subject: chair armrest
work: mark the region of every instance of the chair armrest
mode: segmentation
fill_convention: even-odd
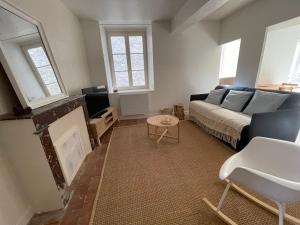
[[[204,93],[206,94],[195,94],[190,96],[190,101],[201,100],[205,100],[207,98],[208,94],[209,93]]]
[[[294,142],[296,140],[300,127],[300,108],[294,108],[296,109],[284,110],[280,110],[273,112],[253,114],[251,122],[248,130],[248,141],[257,136],[265,137],[283,140]]]

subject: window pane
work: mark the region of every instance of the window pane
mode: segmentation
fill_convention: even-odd
[[[145,86],[145,76],[144,71],[132,71],[133,86]]]
[[[132,70],[144,70],[144,55],[142,54],[131,54],[131,64]]]
[[[114,66],[114,70],[117,71],[127,71],[128,69],[127,64],[127,60],[126,55],[113,55]]]
[[[125,54],[126,52],[125,41],[125,37],[123,36],[115,36],[111,37],[111,44],[112,50],[112,54]]]
[[[43,48],[44,47],[38,47],[34,48],[28,49],[28,52],[35,66],[38,67],[45,66],[50,64],[48,60],[48,58]]]
[[[236,76],[237,66],[238,62],[239,54],[241,39],[239,39],[222,45],[222,52],[221,61],[219,78],[234,77]]]
[[[58,84],[59,83],[55,83],[47,85],[46,86],[47,88],[51,96],[52,96],[56,95],[61,94],[61,90]]]
[[[131,36],[129,37],[130,53],[143,53],[143,37],[141,36]]]
[[[125,72],[115,72],[116,83],[117,87],[129,87],[129,80],[128,73],[127,71]]]
[[[43,81],[46,85],[49,84],[53,83],[57,83],[57,80],[53,70],[51,66],[50,65],[48,66],[38,68],[38,71]]]

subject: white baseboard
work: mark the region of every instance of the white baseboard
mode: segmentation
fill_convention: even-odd
[[[32,206],[28,207],[24,214],[22,214],[24,215],[20,217],[16,225],[27,225],[29,221],[30,221],[34,214],[33,208],[31,207]]]

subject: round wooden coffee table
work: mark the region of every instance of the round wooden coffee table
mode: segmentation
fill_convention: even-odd
[[[174,139],[176,139],[179,144],[179,119],[176,117],[169,115],[168,115],[170,120],[168,124],[167,124],[163,122],[165,119],[166,115],[156,115],[158,116],[153,116],[148,118],[147,120],[148,136],[152,135],[160,137],[157,139],[157,143],[159,143],[162,139],[164,137]],[[167,135],[170,127],[175,127],[173,126],[177,126],[177,137]],[[152,126],[155,128],[155,132],[154,133],[150,133],[150,126]],[[160,133],[157,132],[158,128],[161,128],[163,131]]]

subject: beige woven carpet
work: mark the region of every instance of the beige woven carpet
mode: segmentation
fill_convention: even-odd
[[[114,129],[108,151],[102,180],[99,187],[90,224],[95,225],[112,225],[135,224],[155,225],[182,224],[188,225],[203,224],[225,224],[214,215],[201,199],[206,196],[216,205],[226,185],[218,179],[218,172],[223,162],[235,152],[208,134],[188,120],[180,124],[180,144],[168,142],[164,139],[157,148],[154,140],[147,137],[146,124],[124,127],[118,127]],[[240,224],[257,224],[262,225],[277,224],[277,217],[265,211],[244,198],[231,189],[225,201],[223,212],[229,216],[236,222]],[[288,211],[295,215],[300,215],[299,205],[288,205]]]

